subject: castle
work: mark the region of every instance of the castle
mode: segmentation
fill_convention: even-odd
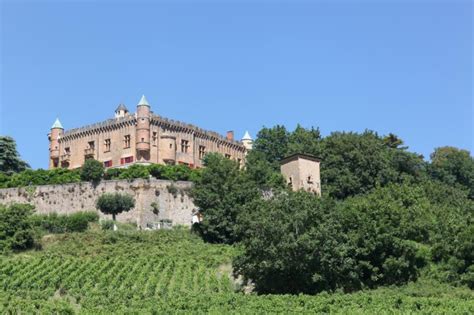
[[[49,168],[64,168],[73,169],[81,167],[86,159],[95,159],[102,162],[106,168],[113,167],[125,167],[135,163],[179,164],[183,164],[195,168],[202,167],[202,160],[205,154],[211,152],[217,152],[243,165],[247,151],[252,148],[252,140],[247,131],[241,141],[235,141],[233,131],[228,131],[225,138],[215,132],[207,131],[192,125],[164,118],[153,113],[147,99],[143,95],[138,104],[135,114],[130,113],[123,103],[116,108],[114,118],[88,126],[65,131],[59,120],[55,121],[48,136],[49,140]]]

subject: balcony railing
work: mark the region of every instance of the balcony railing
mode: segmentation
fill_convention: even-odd
[[[95,148],[87,148],[84,150],[84,154],[87,156],[90,155],[94,155]]]

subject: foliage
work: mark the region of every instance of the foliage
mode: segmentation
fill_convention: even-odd
[[[34,243],[34,232],[29,218],[33,211],[34,207],[28,204],[13,204],[5,206],[0,204],[0,252],[8,252],[12,250],[20,250],[32,247]]]
[[[111,214],[114,221],[116,220],[116,215],[123,212],[127,212],[135,206],[135,202],[132,196],[126,194],[116,193],[106,193],[101,195],[98,199],[96,203],[96,207],[105,214]]]
[[[45,232],[50,233],[82,232],[86,231],[90,222],[97,222],[99,218],[97,212],[93,211],[89,211],[87,212],[79,212],[73,213],[69,215],[62,215],[55,213],[46,214],[40,215],[41,214],[36,214],[31,217],[31,221],[33,226],[38,228]]]
[[[470,197],[474,199],[474,159],[467,150],[463,150],[452,147],[441,147],[435,149],[431,156],[431,172],[433,177],[442,181],[450,185],[463,185],[470,193]]]
[[[0,136],[0,174],[4,173],[8,174],[17,173],[29,168],[29,164],[21,159],[16,147],[16,143],[14,139],[10,137],[6,136]]]
[[[98,174],[102,174],[102,166],[99,166],[96,160],[95,162],[85,162],[94,164],[95,171],[86,171],[79,169],[71,170],[60,168],[49,170],[37,169],[39,170],[26,170],[16,174],[10,175],[0,172],[0,188],[19,187],[34,185],[43,185],[60,184],[80,182],[82,177],[85,172],[90,174],[94,173],[93,177],[99,180],[102,178],[106,180],[125,179],[131,180],[138,178],[147,179],[151,175],[157,179],[191,181],[195,182],[199,179],[201,170],[197,169],[192,169],[184,165],[164,165],[152,164],[147,166],[143,165],[135,164],[127,168],[107,168],[99,178]]]
[[[200,226],[200,231],[205,240],[212,242],[226,243],[229,244],[236,242],[239,238],[236,227],[237,217],[242,210],[244,204],[257,197],[259,192],[254,183],[248,179],[244,172],[240,171],[238,163],[234,161],[224,158],[221,154],[210,154],[205,155],[204,162],[205,167],[202,171],[200,179],[196,182],[191,193],[195,204],[200,210],[203,216],[203,220]]]
[[[94,159],[87,159],[82,167],[80,177],[81,175],[81,180],[85,181],[89,181],[93,183],[98,183],[102,179],[104,172],[104,168],[103,163]]]
[[[104,231],[55,235],[53,241],[44,244],[43,251],[5,257],[0,260],[0,313],[7,314],[43,313],[48,314],[105,314],[200,313],[223,314],[293,313],[304,314],[394,314],[411,313],[434,314],[470,314],[474,312],[474,292],[463,288],[455,288],[432,281],[414,283],[401,287],[362,291],[354,294],[332,293],[323,293],[316,295],[259,295],[234,292],[232,283],[222,267],[229,262],[236,250],[230,246],[206,244],[193,236],[187,231],[172,230],[148,232],[113,232]]]
[[[321,199],[305,192],[292,192],[279,195],[269,200],[258,199],[248,205],[239,225],[243,234],[242,244],[244,250],[235,260],[236,272],[253,281],[259,293],[314,293],[322,291],[340,289],[351,291],[367,287],[372,288],[382,285],[404,283],[417,278],[417,271],[424,263],[417,255],[416,248],[395,233],[396,222],[390,222],[390,213],[378,213],[369,219],[371,211],[351,206],[337,205],[334,201],[326,198]]]

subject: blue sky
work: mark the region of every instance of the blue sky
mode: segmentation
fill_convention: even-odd
[[[2,0],[1,5],[0,134],[13,136],[17,141],[20,153],[34,168],[46,168],[48,164],[47,132],[57,116],[67,130],[113,117],[114,108],[122,101],[133,111],[141,95],[145,94],[155,113],[222,133],[233,129],[240,138],[247,128],[253,137],[262,126],[283,124],[292,130],[298,122],[306,127],[319,126],[324,136],[333,131],[362,131],[367,128],[385,134],[392,132],[400,136],[411,150],[427,156],[438,146],[450,145],[473,150],[473,70],[472,31],[473,7],[471,1],[278,1],[119,1],[21,1]]]

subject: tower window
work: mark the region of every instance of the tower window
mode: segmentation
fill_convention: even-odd
[[[66,147],[64,151],[65,154],[70,154],[70,147]]]
[[[109,152],[111,149],[111,140],[109,139],[105,139],[104,142],[104,152]]]
[[[157,143],[157,132],[153,132],[152,137],[153,145],[155,145],[156,147]]]
[[[187,140],[181,140],[181,152],[186,153],[188,152],[189,145],[189,141]]]
[[[130,135],[125,135],[124,138],[124,148],[130,148],[130,142],[131,138]]]
[[[205,146],[200,145],[199,148],[199,159],[203,159],[206,152],[205,150],[206,150]]]
[[[169,146],[171,150],[173,148],[173,144],[170,143]]]
[[[89,149],[94,149],[95,147],[95,142],[93,141],[89,141],[88,144]]]
[[[231,155],[229,154],[225,154],[225,158],[228,159],[232,158],[231,157]]]
[[[104,167],[111,167],[112,165],[112,160],[107,160],[109,161],[104,161]]]

